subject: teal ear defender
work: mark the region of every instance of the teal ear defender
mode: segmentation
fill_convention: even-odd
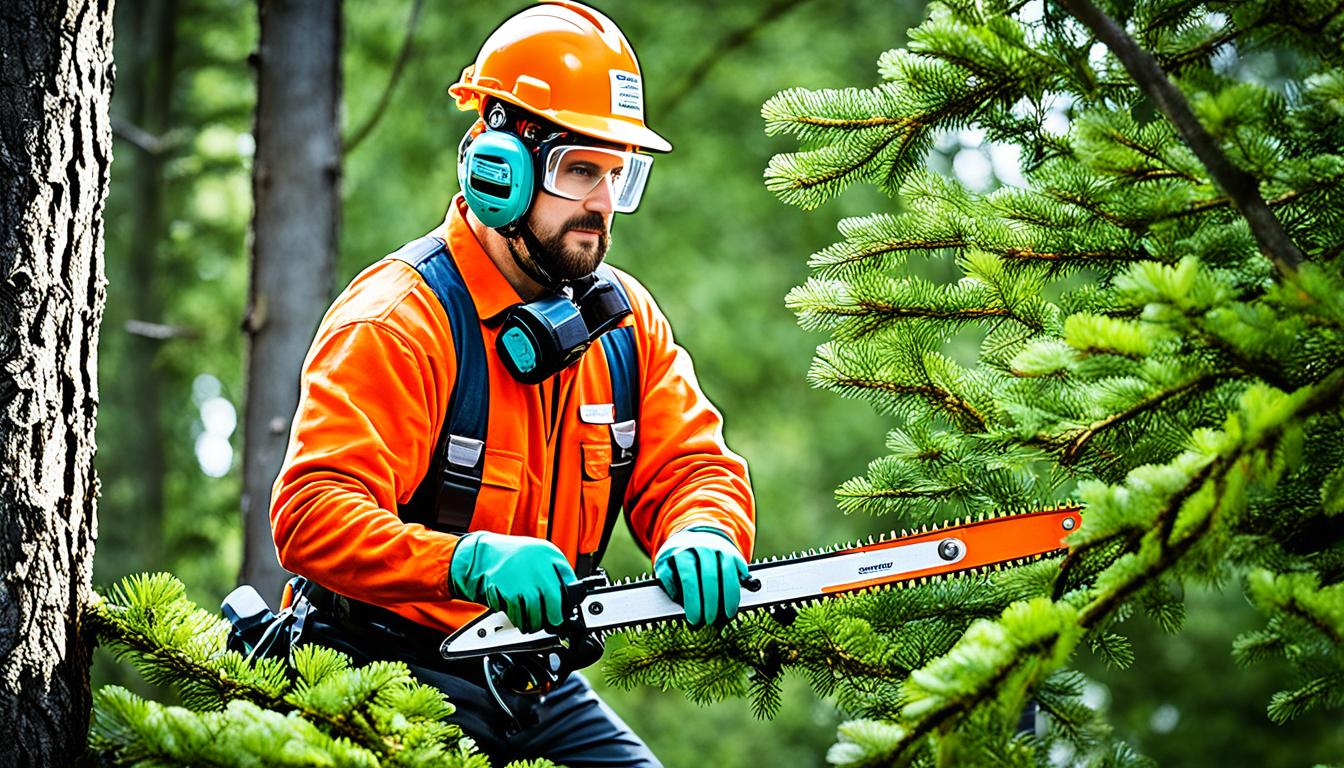
[[[469,134],[463,140],[463,145],[459,151],[458,178],[461,190],[469,206],[484,225],[493,228],[506,227],[516,222],[526,214],[534,196],[535,180],[534,159],[522,140],[514,134],[503,131],[487,129],[473,139]]]

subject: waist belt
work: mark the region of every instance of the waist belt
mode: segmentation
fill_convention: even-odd
[[[319,619],[346,631],[364,652],[372,658],[400,661],[458,677],[481,687],[486,685],[483,665],[479,660],[450,662],[443,659],[440,648],[448,633],[417,623],[386,609],[337,594],[317,584],[312,584],[307,598],[317,610]]]

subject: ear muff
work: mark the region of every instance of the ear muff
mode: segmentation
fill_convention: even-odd
[[[460,152],[458,166],[458,178],[461,190],[469,206],[482,223],[491,228],[506,227],[522,218],[531,204],[535,188],[535,174],[533,157],[520,138],[510,133],[487,129],[473,139],[469,139]]]

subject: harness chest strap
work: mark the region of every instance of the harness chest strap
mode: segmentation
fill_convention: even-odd
[[[457,373],[450,397],[445,427],[439,435],[429,472],[401,512],[403,519],[414,519],[442,532],[464,533],[469,530],[483,475],[489,406],[489,385],[485,346],[475,305],[443,239],[428,235],[405,245],[391,256],[415,268],[438,297],[448,317],[453,336]],[[637,453],[638,360],[632,327],[615,328],[601,337],[610,377],[615,415],[611,428],[611,485],[601,540],[597,551],[580,554],[576,572],[580,577],[592,572],[600,563],[620,514]],[[602,267],[603,276],[623,294],[626,290],[609,268]]]
[[[438,297],[449,319],[456,359],[456,374],[442,431],[438,437],[430,469],[402,512],[406,520],[407,512],[436,530],[455,533],[468,532],[482,480],[489,408],[489,386],[484,344],[478,315],[468,289],[443,240],[427,235],[404,246],[391,256],[407,263],[418,271]]]

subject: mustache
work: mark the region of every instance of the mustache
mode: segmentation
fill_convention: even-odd
[[[602,216],[594,211],[576,216],[565,223],[562,229],[562,233],[577,229],[585,229],[600,233],[605,237],[606,229],[604,220]]]

